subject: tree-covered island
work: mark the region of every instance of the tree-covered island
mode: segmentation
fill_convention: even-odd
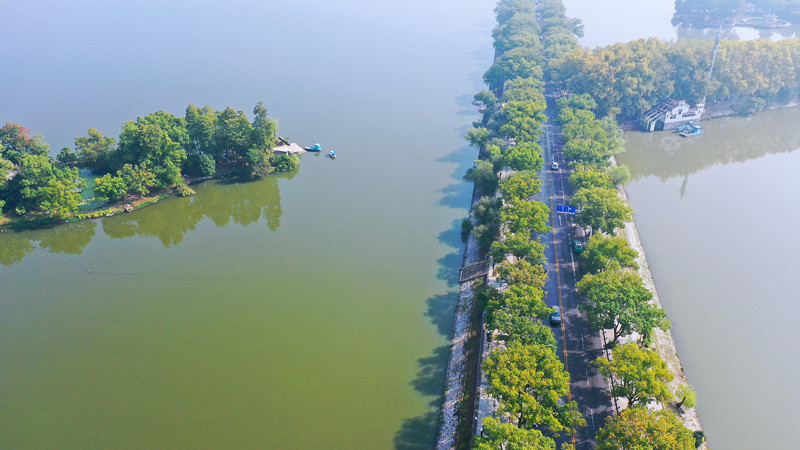
[[[254,108],[252,121],[241,111],[228,107],[221,111],[189,105],[183,118],[161,110],[124,123],[118,141],[91,127],[86,136],[75,138],[74,150],[65,146],[54,160],[49,155],[49,147],[40,136],[32,136],[30,130],[17,124],[7,123],[0,130],[0,226],[21,226],[80,219],[113,213],[114,209],[86,212],[79,212],[83,200],[81,192],[87,187],[77,168],[88,169],[97,176],[93,190],[95,200],[111,205],[123,202],[141,204],[147,195],[159,197],[175,192],[181,195],[192,195],[186,180],[226,175],[249,181],[273,173],[292,171],[298,166],[297,156],[272,154],[277,138],[277,122],[269,117],[267,110],[260,101]]]

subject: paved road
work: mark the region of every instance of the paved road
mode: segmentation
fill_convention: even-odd
[[[563,318],[561,327],[552,327],[559,346],[559,354],[565,362],[571,377],[571,399],[577,402],[579,410],[587,422],[587,426],[579,428],[574,438],[576,449],[594,449],[594,436],[597,429],[601,427],[612,411],[611,401],[606,383],[590,363],[604,354],[601,337],[597,333],[590,330],[586,316],[577,309],[578,303],[585,300],[576,292],[575,285],[579,275],[579,257],[570,247],[571,228],[574,221],[573,215],[555,213],[557,205],[567,205],[573,193],[568,178],[571,172],[561,152],[561,141],[558,126],[555,122],[555,100],[548,96],[548,121],[544,126],[543,146],[545,165],[542,190],[538,200],[545,202],[552,209],[551,220],[552,232],[542,238],[546,245],[547,267],[550,276],[545,287],[546,292],[545,301],[550,307],[558,305],[561,309]],[[559,170],[550,170],[553,160],[559,163]]]

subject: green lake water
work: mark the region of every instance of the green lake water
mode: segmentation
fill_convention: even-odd
[[[42,2],[33,8],[15,4],[7,14],[18,18],[0,36],[14,45],[9,57],[25,61],[7,72],[8,86],[0,95],[0,119],[30,126],[57,150],[92,126],[115,137],[123,121],[161,109],[181,115],[187,103],[249,110],[261,99],[280,123],[281,133],[306,146],[318,142],[339,155],[334,161],[316,153],[303,156],[299,172],[242,184],[202,183],[190,198],[171,198],[129,214],[0,236],[0,448],[428,448],[434,444],[461,253],[459,221],[466,215],[471,189],[460,178],[476,156],[462,137],[477,113],[470,102],[491,59],[492,1],[431,3],[414,1],[389,6],[354,0],[334,4],[280,1],[269,5],[142,2],[132,5]],[[34,25],[48,32],[22,33]]]

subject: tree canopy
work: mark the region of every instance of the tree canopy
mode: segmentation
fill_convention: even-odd
[[[477,450],[556,450],[555,442],[552,438],[546,437],[539,430],[531,429],[531,430],[519,428],[509,423],[503,423],[496,419],[491,417],[485,417],[483,420],[483,429],[481,435],[476,437],[472,449]]]
[[[620,414],[607,420],[605,425],[596,434],[597,450],[639,449],[644,450],[691,450],[695,448],[695,441],[692,431],[685,427],[674,413],[666,410],[652,411],[642,406],[624,409]]]
[[[511,414],[519,428],[531,429],[536,426],[545,427],[555,434],[565,431],[572,432],[576,426],[585,423],[577,411],[575,402],[564,404],[563,399],[569,391],[569,374],[564,371],[562,363],[549,347],[541,345],[523,345],[518,342],[510,342],[506,349],[493,351],[484,363],[484,372],[490,384],[488,393],[499,401],[499,412]]]
[[[645,348],[641,348],[633,342],[622,345],[616,345],[612,352],[613,358],[610,362],[606,357],[599,357],[595,362],[599,372],[607,379],[613,379],[611,395],[615,397],[625,397],[631,406],[638,403],[643,405],[655,400],[667,402],[673,397],[666,384],[673,379],[673,375],[669,370],[666,364],[656,352]]]
[[[645,336],[655,327],[668,328],[669,324],[664,311],[651,303],[652,292],[646,288],[638,274],[622,269],[613,269],[594,274],[586,275],[577,284],[578,291],[586,295],[590,302],[578,307],[583,311],[587,312],[590,323],[594,330],[613,329],[613,341],[616,342],[622,336],[637,332]]]

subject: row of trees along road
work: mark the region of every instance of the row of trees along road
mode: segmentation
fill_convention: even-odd
[[[542,63],[547,48],[542,42],[536,17],[537,11],[534,0],[501,0],[495,10],[499,26],[494,29],[496,60],[484,77],[490,89],[476,93],[475,102],[481,107],[482,117],[466,135],[470,143],[481,150],[481,157],[466,176],[484,196],[473,206],[474,225],[467,219],[464,229],[473,233],[484,254],[488,254],[494,264],[494,272],[505,287],[500,290],[486,286],[477,287],[476,300],[486,313],[486,326],[501,343],[484,362],[483,371],[490,384],[488,393],[499,401],[499,412],[509,415],[512,423],[502,423],[492,418],[484,419],[482,436],[475,436],[473,447],[481,449],[512,448],[555,449],[554,435],[574,433],[575,428],[585,424],[574,402],[565,403],[570,387],[570,377],[556,353],[556,342],[551,329],[542,322],[553,310],[544,303],[544,287],[546,280],[544,246],[538,236],[550,230],[547,222],[551,211],[543,202],[530,201],[541,189],[542,150],[538,142],[542,135],[542,124],[546,119]],[[538,8],[559,10],[559,1],[543,0]],[[547,24],[555,41],[559,20],[555,15]],[[578,24],[571,22],[561,29],[574,30]],[[506,171],[501,182],[498,176],[499,171]],[[578,42],[570,30],[574,46]]]
[[[559,123],[562,130],[564,156],[570,160],[574,171],[569,180],[576,191],[571,203],[581,209],[575,220],[580,227],[591,227],[593,233],[582,255],[586,274],[577,284],[578,291],[586,296],[588,302],[578,307],[587,314],[590,325],[596,331],[612,329],[612,343],[616,344],[620,338],[637,333],[639,341],[613,346],[611,359],[600,357],[594,362],[600,373],[611,382],[611,395],[627,399],[628,409],[608,422],[596,435],[598,448],[693,448],[696,443],[693,433],[683,425],[672,411],[651,412],[646,406],[651,401],[667,403],[678,395],[682,406],[688,396],[694,402],[693,394],[686,385],[680,392],[672,393],[667,385],[674,377],[657,352],[650,348],[650,338],[654,328],[668,329],[669,324],[664,311],[651,302],[653,295],[637,272],[636,253],[624,238],[615,235],[616,230],[632,219],[632,210],[618,194],[616,187],[630,179],[627,168],[611,165],[611,157],[622,150],[623,142],[619,128],[610,116],[598,121],[593,111],[598,105],[589,94],[566,96],[557,101]]]
[[[160,111],[124,123],[118,141],[93,128],[84,136],[75,138],[75,149],[63,148],[54,161],[48,157],[49,149],[41,140],[30,136],[29,130],[11,123],[0,129],[0,180],[0,207],[19,215],[61,217],[77,211],[80,200],[80,192],[85,186],[75,167],[87,168],[102,176],[96,179],[95,198],[113,203],[128,197],[144,196],[152,190],[176,189],[180,193],[190,193],[183,176],[212,176],[223,170],[248,179],[261,177],[271,172],[292,171],[298,164],[296,157],[272,154],[277,134],[277,123],[268,116],[267,110],[260,101],[254,108],[252,121],[241,111],[228,107],[221,111],[189,105],[184,118]]]
[[[481,149],[482,158],[466,176],[485,195],[473,208],[474,223],[465,220],[465,231],[472,231],[483,250],[489,250],[498,277],[507,287],[501,291],[480,286],[476,298],[486,310],[486,326],[505,342],[505,348],[495,349],[484,363],[484,374],[490,382],[489,394],[499,401],[499,411],[508,414],[513,422],[505,424],[491,418],[484,419],[483,435],[474,437],[473,448],[528,448],[555,449],[555,441],[541,433],[574,432],[575,427],[585,424],[574,403],[562,403],[569,389],[569,377],[555,353],[555,341],[550,329],[539,321],[553,311],[544,304],[544,247],[535,235],[548,230],[546,223],[549,212],[545,205],[527,201],[540,189],[541,149],[537,143],[544,118],[543,73],[558,70],[549,63],[579,49],[576,37],[582,29],[579,21],[566,19],[561,0],[541,0],[537,6],[533,0],[500,0],[496,9],[498,25],[494,32],[496,60],[484,77],[490,89],[474,96],[484,115],[466,135],[471,144]],[[590,96],[581,96],[563,100],[559,121],[570,138],[564,154],[576,161],[573,179],[579,191],[574,203],[582,209],[579,222],[596,230],[586,249],[595,271],[596,282],[585,281],[586,292],[607,300],[609,309],[619,306],[648,311],[646,322],[633,312],[612,316],[627,322],[620,332],[630,329],[645,330],[668,325],[661,310],[648,303],[649,297],[638,289],[633,271],[635,254],[625,241],[610,234],[630,218],[631,210],[616,194],[615,185],[628,180],[627,168],[612,168],[608,159],[623,146],[619,130],[612,118],[598,121],[591,110],[598,106]],[[637,436],[647,444],[641,448],[685,448],[692,434],[674,417],[640,408],[632,408],[612,420],[598,437],[598,448],[614,448],[615,442],[631,442]],[[633,345],[618,350],[619,357],[605,366],[597,363],[603,373],[620,378],[627,391],[613,395],[631,395],[631,404],[666,396],[664,382],[671,376],[656,353]],[[594,302],[597,328],[603,327],[611,313]],[[497,172],[506,167],[512,174],[498,182]],[[633,281],[633,291],[616,292]],[[490,195],[499,187],[500,198]],[[643,439],[642,425],[649,430]],[[618,273],[621,283],[613,278]]]

